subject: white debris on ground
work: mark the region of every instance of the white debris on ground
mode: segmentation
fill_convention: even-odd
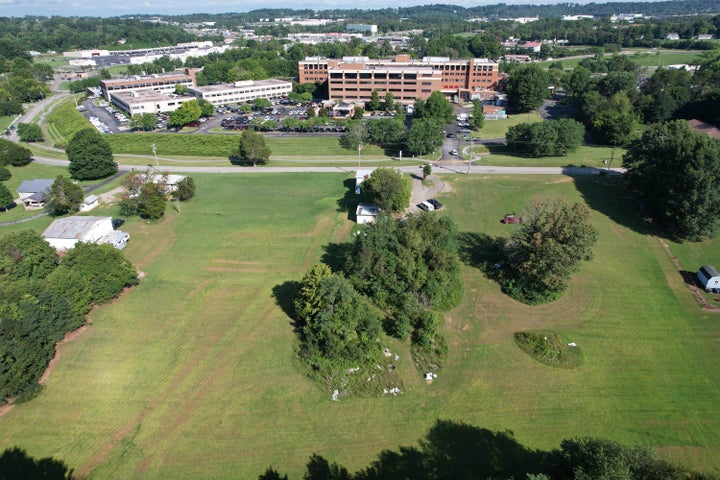
[[[401,390],[397,387],[393,387],[389,389],[383,389],[383,394],[390,394],[394,396],[396,396],[401,393]]]
[[[572,347],[577,347],[577,344],[575,342],[571,342],[567,344],[569,345],[567,346]]]
[[[347,370],[346,373],[351,374],[356,372],[360,370],[360,368],[358,367],[354,367]]]
[[[392,354],[391,350],[389,348],[385,348],[384,351],[384,356],[386,357],[390,357]]]
[[[339,390],[335,389],[331,397],[331,400],[334,401],[339,401]]]
[[[429,384],[433,382],[433,380],[437,378],[437,374],[435,373],[429,372],[424,375],[425,381]]]

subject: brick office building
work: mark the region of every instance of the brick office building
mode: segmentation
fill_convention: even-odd
[[[499,63],[486,59],[464,59],[452,60],[446,57],[428,57],[418,60],[412,60],[408,55],[399,55],[390,59],[372,60],[367,57],[345,57],[341,60],[318,57],[308,57],[299,63],[299,83],[328,82],[329,100],[369,101],[373,90],[377,90],[381,97],[389,90],[395,99],[407,105],[414,103],[416,99],[427,99],[433,91],[440,91],[450,98],[457,96],[462,99],[468,99],[475,95],[485,97],[497,90],[499,78]]]

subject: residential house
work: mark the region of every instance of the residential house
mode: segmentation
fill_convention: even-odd
[[[17,190],[19,196],[19,200],[23,203],[26,209],[39,209],[45,207],[45,199],[50,194],[54,179],[40,179],[26,180],[21,183]]]

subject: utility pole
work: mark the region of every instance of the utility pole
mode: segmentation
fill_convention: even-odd
[[[158,156],[157,158],[156,148],[156,144],[154,143],[152,144],[151,145],[152,151],[155,159],[156,167],[159,167]]]
[[[470,174],[470,170],[473,154],[473,138],[471,135],[470,140],[470,146],[468,162],[468,169],[467,173],[468,175]]]

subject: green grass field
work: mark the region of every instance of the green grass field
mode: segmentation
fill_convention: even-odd
[[[534,158],[512,155],[504,145],[495,146],[473,145],[474,156],[480,156],[481,160],[475,160],[473,164],[482,165],[523,167],[542,166],[581,166],[601,168],[607,166],[603,161],[612,159],[612,167],[621,167],[624,149],[618,148],[613,152],[611,147],[589,146],[582,146],[566,156]],[[463,158],[467,158],[467,152],[469,148],[469,142],[463,142]]]
[[[16,444],[35,457],[51,455],[64,460],[85,478],[256,478],[269,464],[297,479],[313,451],[355,470],[368,463],[382,449],[415,444],[438,418],[472,423],[493,430],[513,430],[518,441],[532,448],[552,449],[563,438],[590,434],[655,447],[663,454],[694,467],[708,469],[720,466],[720,373],[716,367],[720,349],[720,317],[699,310],[659,241],[645,231],[632,202],[619,197],[615,177],[509,176],[444,176],[447,192],[439,196],[466,237],[507,235],[514,227],[498,223],[505,213],[517,211],[535,194],[556,194],[589,204],[600,238],[594,260],[582,267],[564,298],[550,305],[529,308],[510,299],[476,267],[464,265],[465,295],[461,305],[446,315],[446,333],[451,352],[435,383],[427,386],[409,359],[409,346],[387,342],[401,357],[398,367],[407,391],[397,398],[356,398],[333,403],[325,392],[305,379],[302,367],[293,358],[294,339],[291,322],[282,309],[286,282],[299,280],[308,267],[319,260],[328,244],[349,239],[353,225],[336,205],[344,195],[343,174],[225,175],[196,175],[197,198],[155,225],[131,219],[123,228],[132,234],[125,255],[146,274],[140,284],[112,304],[93,311],[88,329],[62,348],[60,360],[41,396],[8,412],[0,422],[0,449]],[[512,338],[516,330],[551,329],[582,347],[585,363],[572,371],[542,366],[520,350]],[[682,258],[703,258],[716,243],[678,247]]]
[[[541,121],[542,119],[537,112],[523,114],[511,115],[506,119],[496,120],[487,120],[481,130],[476,135],[477,138],[486,139],[499,138],[504,137],[508,129],[511,127],[521,123],[532,123]]]
[[[9,126],[11,124],[15,117],[13,116],[0,116],[0,134],[4,132]]]
[[[676,64],[686,64],[698,59],[702,53],[701,51],[694,51],[659,49],[627,49],[632,53],[627,53],[635,63],[642,67],[650,67],[655,68],[659,66],[664,66]],[[563,69],[568,70],[575,68],[583,58],[569,58],[567,59],[559,58],[545,63],[547,64],[558,61],[562,63]]]

